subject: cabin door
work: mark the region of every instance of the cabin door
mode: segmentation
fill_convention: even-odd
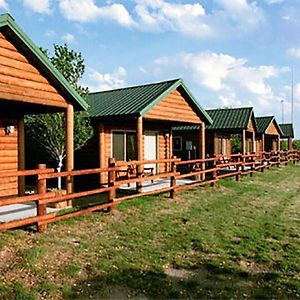
[[[147,160],[157,160],[157,132],[152,132],[148,131],[150,132],[145,132],[145,140],[144,145],[145,149],[144,153],[144,159]],[[156,164],[148,164],[144,166],[147,167],[153,167],[154,169],[154,173],[156,173]]]

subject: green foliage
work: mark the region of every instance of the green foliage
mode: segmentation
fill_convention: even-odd
[[[233,154],[237,154],[238,153],[243,151],[241,151],[242,146],[241,137],[239,134],[235,134],[231,135],[232,148],[232,152]]]
[[[287,150],[288,148],[288,141],[286,140],[281,140],[280,143],[280,149],[283,150]]]
[[[65,157],[65,115],[62,113],[52,113],[50,114],[32,115],[26,117],[26,133],[30,140],[34,143],[35,147],[39,147],[49,155],[51,159],[61,165],[62,161]],[[51,58],[49,51],[41,48],[42,52],[48,57],[53,64],[62,74],[73,87],[82,97],[84,99],[86,99],[88,94],[88,88],[80,86],[79,81],[83,76],[85,69],[84,60],[81,54],[69,49],[66,44],[62,45],[54,44],[54,54]],[[74,115],[74,150],[81,149],[93,135],[93,130],[90,124],[89,116],[87,112],[76,112]]]
[[[293,148],[298,150],[299,148],[300,150],[300,140],[294,140],[293,143]]]

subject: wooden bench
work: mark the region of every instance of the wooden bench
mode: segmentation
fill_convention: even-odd
[[[142,173],[138,174],[138,165],[135,165],[130,162],[132,161],[129,161],[127,167],[127,169],[121,170],[116,171],[116,179],[118,180],[125,179],[137,178],[139,174],[140,176],[142,177],[154,176],[154,167],[144,167]],[[151,182],[153,183],[154,181],[152,178]],[[128,188],[130,185],[130,183],[128,183]]]

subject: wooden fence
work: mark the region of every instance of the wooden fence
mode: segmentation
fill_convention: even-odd
[[[211,158],[182,161],[176,157],[169,159],[125,162],[120,162],[110,159],[108,168],[101,168],[82,170],[75,170],[56,173],[54,169],[50,169],[43,165],[39,165],[38,169],[34,170],[11,172],[0,172],[0,178],[35,176],[37,177],[37,184],[36,193],[32,195],[0,198],[0,206],[6,206],[14,204],[22,204],[32,202],[36,202],[36,216],[0,223],[0,230],[5,230],[19,227],[31,224],[37,224],[37,228],[39,232],[45,231],[47,224],[53,222],[96,211],[109,210],[113,209],[124,200],[154,194],[169,192],[172,199],[176,196],[177,191],[185,190],[199,186],[210,185],[214,188],[218,180],[227,177],[234,177],[236,181],[240,180],[241,175],[250,174],[251,177],[257,170],[262,172],[267,168],[274,166],[286,165],[290,162],[295,163],[300,160],[300,152],[295,150],[290,151],[283,151],[263,152],[244,155],[240,154],[226,155],[219,155]],[[75,176],[82,176],[106,173],[108,180],[97,188],[84,191],[74,192],[67,195],[60,195],[47,189],[47,180],[60,177],[66,178],[68,180],[73,180]],[[106,203],[100,203],[63,214],[56,212],[47,213],[47,205],[64,201],[68,201],[93,195],[98,195],[104,193],[108,196]],[[169,180],[169,186],[151,190],[141,193],[142,185],[145,181],[152,182],[158,179],[162,179]],[[164,166],[165,172],[157,174],[148,174],[143,171],[151,164],[160,165]],[[136,185],[136,192],[132,194],[117,193],[121,186],[133,185]],[[130,174],[132,176],[118,176],[119,172],[125,172],[129,168],[136,171]]]

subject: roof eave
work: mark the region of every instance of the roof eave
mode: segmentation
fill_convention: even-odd
[[[211,124],[214,122],[213,121],[203,108],[200,106],[194,97],[188,89],[182,80],[183,79],[179,79],[176,81],[158,97],[155,100],[140,111],[141,116],[143,116],[152,108],[164,98],[179,86],[181,85],[192,101],[196,106],[200,113],[204,118],[207,122],[207,123]]]
[[[82,110],[87,110],[89,106],[75,90],[64,77],[53,65],[40,49],[35,45],[21,28],[17,25],[12,17],[8,14],[4,14],[0,16],[0,27],[8,26],[25,45],[39,60],[55,78],[61,85],[68,94],[72,97]]]

